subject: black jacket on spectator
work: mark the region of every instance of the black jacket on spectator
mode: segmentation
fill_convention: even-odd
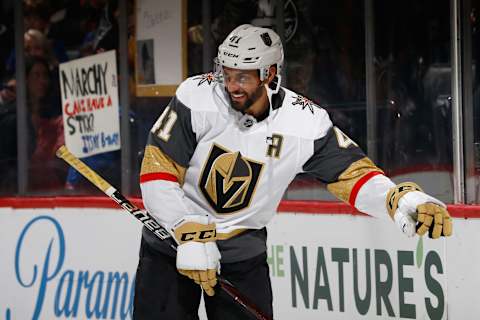
[[[16,101],[4,105],[0,105],[0,194],[11,194],[16,192],[17,180],[18,173],[17,172],[17,124]],[[27,124],[29,148],[29,155],[31,155],[35,146],[35,137],[33,127],[29,117],[27,117]]]

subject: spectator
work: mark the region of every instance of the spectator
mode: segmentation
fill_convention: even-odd
[[[62,15],[54,11],[49,1],[25,1],[24,26],[25,30],[33,29],[39,31],[47,38],[54,54],[57,58],[59,62],[64,62],[68,60],[64,46],[63,39],[59,39],[56,35],[58,34],[59,24],[56,20],[62,19],[57,16]]]
[[[16,79],[12,78],[2,85],[1,89],[0,90],[0,105],[7,105],[16,100]]]
[[[0,105],[0,133],[2,137],[0,140],[0,194],[10,194],[16,192],[17,160],[17,149],[16,120],[15,103],[9,103],[7,104]]]
[[[112,1],[102,0],[91,0],[89,5],[98,11],[98,19],[96,22],[96,28],[85,37],[82,51],[83,55],[89,55],[118,48],[118,40],[119,34],[117,16],[118,18],[118,4],[116,0]]]
[[[52,14],[52,10],[49,4],[45,1],[25,1],[24,26],[24,30],[27,30],[24,35],[24,43],[26,56],[41,57],[48,60],[51,70],[55,69],[59,63],[67,61],[68,59],[63,43],[60,39],[54,38],[50,38],[52,28],[56,25],[51,23],[50,18]],[[15,72],[15,50],[11,50],[6,62],[6,70],[11,73]]]
[[[54,70],[58,67],[59,59],[55,55],[52,48],[50,43],[46,37],[41,31],[34,29],[28,29],[24,34],[24,44],[25,54],[26,58],[38,58],[46,60],[48,64],[50,70]],[[15,70],[15,50],[12,50],[6,64],[7,64],[7,70],[12,74]]]
[[[27,60],[26,67],[27,103],[27,108],[31,118],[36,140],[36,146],[33,153],[30,164],[30,186],[32,190],[51,190],[63,188],[63,183],[67,171],[66,167],[62,161],[56,158],[55,153],[58,148],[64,144],[63,121],[61,113],[61,106],[58,93],[58,89],[54,85],[49,68],[49,64],[46,60],[39,58],[32,58]]]
[[[41,1],[42,2],[34,1],[36,2],[28,1],[24,1],[24,27],[26,30],[30,29],[34,29],[44,33],[48,32],[49,26],[49,22],[51,11],[49,6],[45,2]]]
[[[16,101],[16,79],[10,79],[3,85],[3,89],[0,90],[0,137],[1,135],[0,144],[0,194],[12,194],[16,192],[17,188],[17,124]],[[32,154],[35,143],[35,139],[34,132],[30,117],[27,117],[27,126],[29,155]]]
[[[51,69],[58,66],[58,60],[54,55],[51,47],[49,42],[47,38],[41,31],[34,29],[30,29],[24,33],[24,43],[26,55],[30,57],[38,58],[42,58],[46,60],[49,64],[49,68]]]

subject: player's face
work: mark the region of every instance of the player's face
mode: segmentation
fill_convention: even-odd
[[[224,67],[224,83],[233,108],[239,111],[244,111],[247,109],[261,96],[263,88],[257,70],[241,70]]]

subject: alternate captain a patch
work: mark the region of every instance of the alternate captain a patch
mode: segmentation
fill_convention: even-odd
[[[232,152],[214,143],[212,147],[201,174],[200,179],[199,186],[202,193],[210,205],[217,213],[224,214],[230,214],[248,207],[255,192],[264,164],[247,158],[242,156],[240,152]]]

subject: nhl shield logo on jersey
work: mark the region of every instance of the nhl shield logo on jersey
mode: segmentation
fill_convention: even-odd
[[[257,184],[263,168],[264,164],[247,158],[242,156],[240,152],[232,152],[214,143],[210,152],[200,178],[199,186],[201,191],[211,206],[217,213],[226,214],[236,212],[249,206],[256,189]]]

